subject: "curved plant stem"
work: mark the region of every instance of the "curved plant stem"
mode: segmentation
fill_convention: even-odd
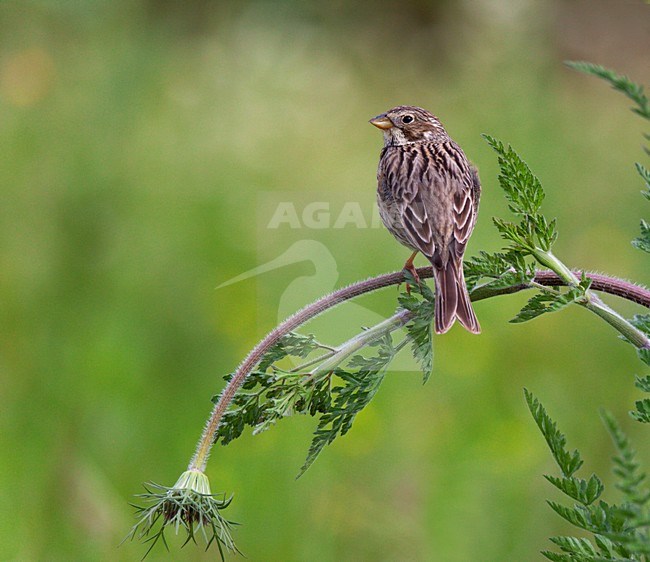
[[[591,289],[620,297],[643,306],[650,307],[650,290],[621,279],[594,273],[587,273],[587,277],[592,281]],[[494,290],[488,286],[475,289],[471,295],[472,302],[500,295],[512,294],[532,287],[527,284],[521,284]],[[551,271],[542,270],[536,272],[534,282],[549,287],[565,286],[566,284],[558,275]],[[580,271],[573,274],[580,275]],[[419,272],[420,278],[424,275]],[[430,266],[426,269],[431,270]]]
[[[285,335],[328,309],[353,298],[388,286],[400,284],[405,281],[403,271],[397,271],[358,282],[326,295],[295,313],[271,331],[249,354],[239,366],[220,396],[210,415],[188,469],[204,471],[206,466],[218,427],[222,417],[236,393],[247,377],[271,347]],[[591,289],[615,295],[650,308],[650,290],[619,279],[597,274],[586,274],[592,282]],[[489,285],[480,287],[471,294],[472,301],[476,301],[501,295],[514,293],[531,287],[528,283],[515,286],[492,290]],[[568,280],[551,271],[538,271],[533,282],[547,286],[557,286],[566,285]],[[410,312],[400,311],[385,322],[394,329],[410,321]],[[416,269],[420,279],[431,278],[433,274],[430,266]],[[638,347],[650,346],[649,340],[631,340]],[[579,279],[581,272],[571,272]],[[628,323],[620,316],[621,321]],[[399,320],[394,320],[399,314]]]
[[[409,310],[400,310],[396,313],[387,319],[368,329],[363,331],[341,346],[337,352],[330,357],[326,358],[321,364],[311,371],[308,378],[319,381],[319,377],[326,375],[339,365],[354,353],[385,335],[402,327],[410,321],[413,315]]]

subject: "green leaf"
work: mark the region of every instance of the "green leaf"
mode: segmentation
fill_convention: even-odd
[[[573,499],[584,505],[589,505],[598,499],[601,495],[604,489],[603,484],[597,476],[593,474],[588,480],[572,477],[558,477],[546,475],[544,477],[558,489]]]
[[[630,321],[633,325],[645,334],[650,336],[650,314],[640,315],[634,315]],[[639,357],[645,364],[650,366],[650,349],[641,349],[637,348],[637,354]]]
[[[556,228],[557,224],[556,219],[549,221],[542,215],[537,215],[535,218],[535,232],[539,245],[544,252],[548,252],[556,240],[558,235]]]
[[[534,295],[515,317],[509,322],[514,323],[520,323],[528,321],[538,317],[543,314],[558,311],[573,303],[580,302],[585,299],[585,293],[586,289],[581,286],[571,288],[564,292],[550,293],[552,292],[542,292]]]
[[[411,349],[414,357],[422,369],[423,375],[423,383],[428,382],[433,366],[433,349],[432,326],[434,314],[434,294],[423,284],[415,290],[412,288],[410,295],[406,293],[400,294],[398,298],[401,308],[415,313],[412,319],[405,327],[407,336],[411,344]]]
[[[586,559],[586,557],[593,557],[597,556],[597,552],[591,542],[585,538],[578,538],[563,536],[556,536],[549,539],[558,546],[559,546],[562,551],[577,556],[582,560]]]
[[[271,365],[288,356],[304,358],[321,346],[313,334],[303,335],[294,332],[290,332],[274,345],[263,357],[258,367],[259,371],[265,371]]]
[[[248,377],[245,383],[233,399],[230,408],[223,416],[214,441],[220,441],[224,446],[241,435],[246,426],[254,426],[264,414],[266,408],[261,397],[264,389],[270,388],[274,382],[274,377],[263,372],[253,371]],[[219,395],[212,396],[212,402],[216,403],[219,399]],[[247,392],[256,387],[260,389],[256,392]],[[230,380],[232,374],[224,376],[225,380]]]
[[[615,559],[616,551],[616,545],[609,539],[603,536],[595,534],[594,539],[599,550],[600,554],[604,555],[606,560],[611,560]]]
[[[526,223],[517,224],[512,222],[505,221],[497,217],[493,217],[493,222],[503,239],[512,243],[509,249],[514,251],[525,252],[528,254],[532,252],[534,248],[534,244],[532,240],[532,230],[526,226],[530,223]]]
[[[546,252],[550,250],[557,237],[556,224],[555,220],[548,221],[539,211],[545,195],[541,183],[526,164],[510,145],[506,146],[500,141],[484,133],[484,138],[497,153],[500,172],[498,179],[507,200],[509,210],[520,219],[519,223],[509,222],[499,218],[493,218],[493,222],[503,238],[511,243],[510,249],[525,254],[531,254],[537,249]]]
[[[638,314],[633,316],[633,317],[630,321],[634,326],[646,334],[650,336],[650,314],[646,314],[642,315]]]
[[[505,147],[502,142],[484,133],[483,137],[497,153],[501,172],[498,179],[510,204],[509,208],[514,214],[523,216],[528,215],[536,215],[544,199],[544,192],[538,178],[533,174],[528,166],[510,146]]]
[[[313,415],[327,408],[329,397],[326,383],[322,381],[309,381],[305,384],[304,378],[298,375],[288,379],[277,375],[275,363],[289,356],[304,358],[314,351],[323,347],[312,335],[303,335],[293,332],[286,335],[267,352],[261,360],[256,370],[250,373],[240,389],[235,395],[228,410],[223,416],[215,437],[215,442],[219,441],[223,446],[241,436],[246,427],[252,427],[254,435],[269,428],[280,420],[294,413]],[[232,372],[223,378],[228,381],[233,377]],[[212,397],[214,404],[219,400],[219,394]]]
[[[577,505],[571,508],[562,505],[552,501],[548,501],[549,506],[559,515],[564,519],[576,527],[595,533],[605,535],[611,538],[611,535],[619,535],[618,540],[627,530],[624,512],[619,507],[600,501],[597,505],[593,504],[589,506]]]
[[[650,393],[650,375],[648,375],[644,377],[636,376],[635,379],[635,386],[641,390],[645,392]]]
[[[542,555],[553,562],[574,562],[570,555],[566,554],[560,554],[549,551],[541,551]]]
[[[640,464],[636,459],[636,452],[631,446],[630,441],[611,414],[605,410],[601,410],[601,417],[614,443],[618,454],[613,458],[614,464],[613,472],[618,477],[617,488],[622,491],[627,502],[643,507],[647,505],[650,498],[650,491],[641,484],[646,480],[646,474],[640,470]]]
[[[297,476],[300,477],[313,463],[326,445],[332,443],[337,436],[345,434],[350,428],[356,416],[370,401],[378,389],[383,379],[383,372],[357,379],[353,374],[337,370],[336,375],[340,377],[345,381],[345,385],[335,387],[332,392],[335,397],[333,401],[332,410],[322,414],[307,455],[306,459]]]
[[[575,506],[573,509],[552,501],[547,501],[548,505],[562,518],[573,525],[582,529],[591,530],[586,509],[582,506]]]
[[[542,555],[553,562],[573,562],[576,560],[567,554],[562,554],[556,553],[549,551],[541,551]]]
[[[337,369],[333,373],[342,383],[335,386],[331,389],[332,401],[330,408],[322,413],[305,461],[296,478],[301,476],[313,463],[322,451],[325,446],[331,443],[339,436],[345,435],[350,428],[357,414],[367,406],[375,395],[384,379],[386,369],[396,352],[389,334],[377,343],[377,352],[375,356],[368,358],[359,355],[352,358],[347,370]]]
[[[431,320],[427,323],[420,318],[416,318],[408,324],[406,326],[407,335],[411,342],[411,347],[413,355],[420,366],[423,374],[423,383],[427,382],[432,372],[433,364],[433,342],[432,337]]]
[[[645,189],[641,193],[646,199],[650,200],[650,171],[640,163],[635,163],[636,168],[639,174],[643,179],[645,183]]]
[[[636,410],[629,413],[633,418],[642,423],[650,423],[650,399],[646,399],[635,401]]]
[[[547,480],[578,503],[571,507],[552,501],[548,502],[549,506],[566,521],[580,529],[593,533],[596,546],[588,539],[581,537],[554,537],[550,539],[563,551],[559,553],[547,551],[541,552],[548,560],[641,562],[650,552],[650,542],[647,531],[650,527],[650,517],[646,505],[649,500],[647,490],[640,485],[646,479],[635,460],[635,451],[631,448],[628,440],[611,416],[604,411],[602,415],[619,453],[614,459],[614,471],[619,479],[618,487],[624,492],[627,502],[619,506],[600,501],[596,502],[603,492],[603,484],[597,476],[593,475],[587,480],[580,479],[568,474],[582,464],[577,451],[570,455],[566,450],[564,438],[539,402],[532,394],[525,390],[526,398],[530,409],[564,475],[560,477],[545,476]],[[642,386],[648,382],[643,379]]]
[[[650,253],[650,225],[645,220],[641,220],[640,223],[641,235],[632,241],[632,245],[637,248],[645,252]]]
[[[637,105],[631,110],[646,119],[650,120],[650,103],[647,96],[644,93],[644,88],[627,77],[623,75],[619,75],[613,71],[599,65],[582,61],[566,61],[567,66],[584,73],[596,76],[608,82],[616,90],[621,92],[634,102]]]
[[[468,289],[471,293],[483,279],[488,279],[487,285],[494,288],[503,288],[530,283],[535,275],[534,267],[527,264],[522,253],[517,251],[510,251],[503,253],[489,253],[482,251],[477,255],[464,261],[464,272]]]
[[[543,406],[532,393],[524,389],[525,397],[530,411],[545,439],[557,464],[565,478],[570,478],[580,467],[583,463],[577,450],[570,453],[565,449],[566,441],[565,436],[560,432],[555,423],[548,415]]]
[[[565,63],[570,67],[587,74],[593,75],[605,80],[616,90],[621,92],[634,102],[635,106],[631,108],[633,112],[650,121],[650,102],[641,85],[634,82],[629,77],[617,73],[602,66],[582,61],[570,61]],[[650,253],[650,225],[642,219],[641,224],[641,235],[632,241],[633,246],[646,252]],[[650,200],[650,172],[641,163],[636,163],[636,169],[645,182],[645,190],[641,192],[645,198]],[[640,355],[646,363],[650,364],[650,353]],[[645,139],[650,141],[650,135],[644,134]],[[650,151],[646,146],[645,151],[650,155]]]

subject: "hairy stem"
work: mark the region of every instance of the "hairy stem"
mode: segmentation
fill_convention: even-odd
[[[385,287],[398,284],[404,281],[404,274],[402,270],[361,281],[338,290],[323,297],[295,313],[284,321],[269,333],[249,354],[239,366],[232,378],[222,392],[210,415],[198,444],[194,455],[187,470],[196,469],[204,471],[220,421],[237,391],[248,375],[271,347],[285,335],[326,310],[340,303],[369,292]],[[432,277],[431,268],[424,268],[429,270],[427,277]]]
[[[615,311],[608,306],[596,295],[589,291],[589,301],[582,305],[603,319],[612,326],[634,345],[641,349],[650,349],[650,341],[647,336]]]
[[[189,463],[188,470],[205,470],[209,456],[220,421],[238,390],[249,374],[273,345],[288,333],[330,308],[357,296],[389,286],[405,282],[404,271],[397,271],[358,282],[326,295],[295,313],[271,331],[249,354],[239,366],[220,396],[210,415],[198,444],[194,455]],[[619,279],[597,274],[586,274],[592,281],[591,289],[616,295],[650,308],[650,290]],[[471,293],[472,300],[476,301],[531,288],[528,284],[492,290],[489,286],[484,286]],[[572,285],[564,275],[561,276],[552,271],[538,271],[533,281],[546,286]],[[410,318],[406,311],[400,311],[385,322],[402,322],[407,323]],[[431,278],[433,274],[431,266],[417,269],[418,276],[422,279]],[[648,338],[644,336],[644,340],[632,341],[638,348],[650,345]],[[570,271],[572,279],[577,279],[576,274]]]
[[[628,321],[609,307],[595,294],[590,290],[585,290],[586,301],[578,303],[597,315],[612,326],[637,347],[643,349],[650,349],[650,341],[647,336]],[[549,251],[543,251],[537,248],[533,253],[534,257],[543,265],[549,268],[561,278],[563,282],[570,286],[578,287],[580,275],[572,271],[560,260]]]

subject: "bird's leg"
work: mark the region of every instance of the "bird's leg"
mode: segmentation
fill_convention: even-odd
[[[404,270],[409,272],[414,278],[417,284],[420,285],[420,279],[418,275],[417,271],[413,263],[415,258],[419,252],[415,250],[407,260],[404,265]],[[410,285],[407,281],[406,286],[406,291],[410,296]]]

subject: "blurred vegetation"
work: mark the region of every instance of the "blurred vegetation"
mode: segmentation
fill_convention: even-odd
[[[103,1],[5,2],[0,3],[0,187],[0,380],[1,460],[0,560],[135,560],[145,551],[141,545],[117,545],[134,521],[128,502],[146,479],[172,484],[190,455],[222,378],[277,321],[288,284],[300,278],[336,286],[401,266],[407,254],[382,228],[266,229],[279,201],[328,201],[334,215],[349,200],[372,212],[380,138],[365,121],[397,103],[418,104],[434,111],[480,169],[484,190],[481,212],[468,254],[501,247],[489,217],[506,209],[496,182],[496,161],[478,133],[487,132],[513,144],[546,186],[545,214],[558,217],[557,255],[569,264],[648,282],[647,264],[629,242],[637,234],[642,202],[633,160],[638,158],[640,124],[614,93],[562,67],[563,58],[594,60],[647,84],[647,32],[649,9],[641,4],[602,2],[477,2],[335,3]],[[287,420],[280,429],[216,450],[209,472],[214,488],[237,494],[229,516],[246,524],[237,529],[237,542],[250,560],[530,560],[547,545],[547,537],[567,531],[541,499],[550,490],[540,475],[550,463],[526,411],[520,388],[529,387],[562,424],[594,471],[607,475],[612,445],[594,418],[601,405],[621,420],[637,395],[630,379],[639,368],[632,348],[616,340],[610,328],[580,310],[567,310],[522,326],[506,324],[527,298],[522,294],[476,305],[485,333],[478,339],[458,329],[436,340],[434,373],[424,390],[418,373],[390,375],[374,402],[356,421],[354,431],[328,450],[304,478],[293,481],[313,429],[308,420]],[[322,243],[335,265],[306,255],[283,268],[216,291],[216,285],[275,258],[301,239]],[[387,290],[360,302],[367,311],[386,316],[395,308],[396,291]],[[215,555],[190,549],[154,552],[151,559],[209,560]],[[624,428],[647,460],[648,450],[634,425]],[[594,35],[611,38],[605,53],[590,38]],[[290,297],[297,306],[315,297],[306,291]],[[322,327],[338,326],[339,308]]]

